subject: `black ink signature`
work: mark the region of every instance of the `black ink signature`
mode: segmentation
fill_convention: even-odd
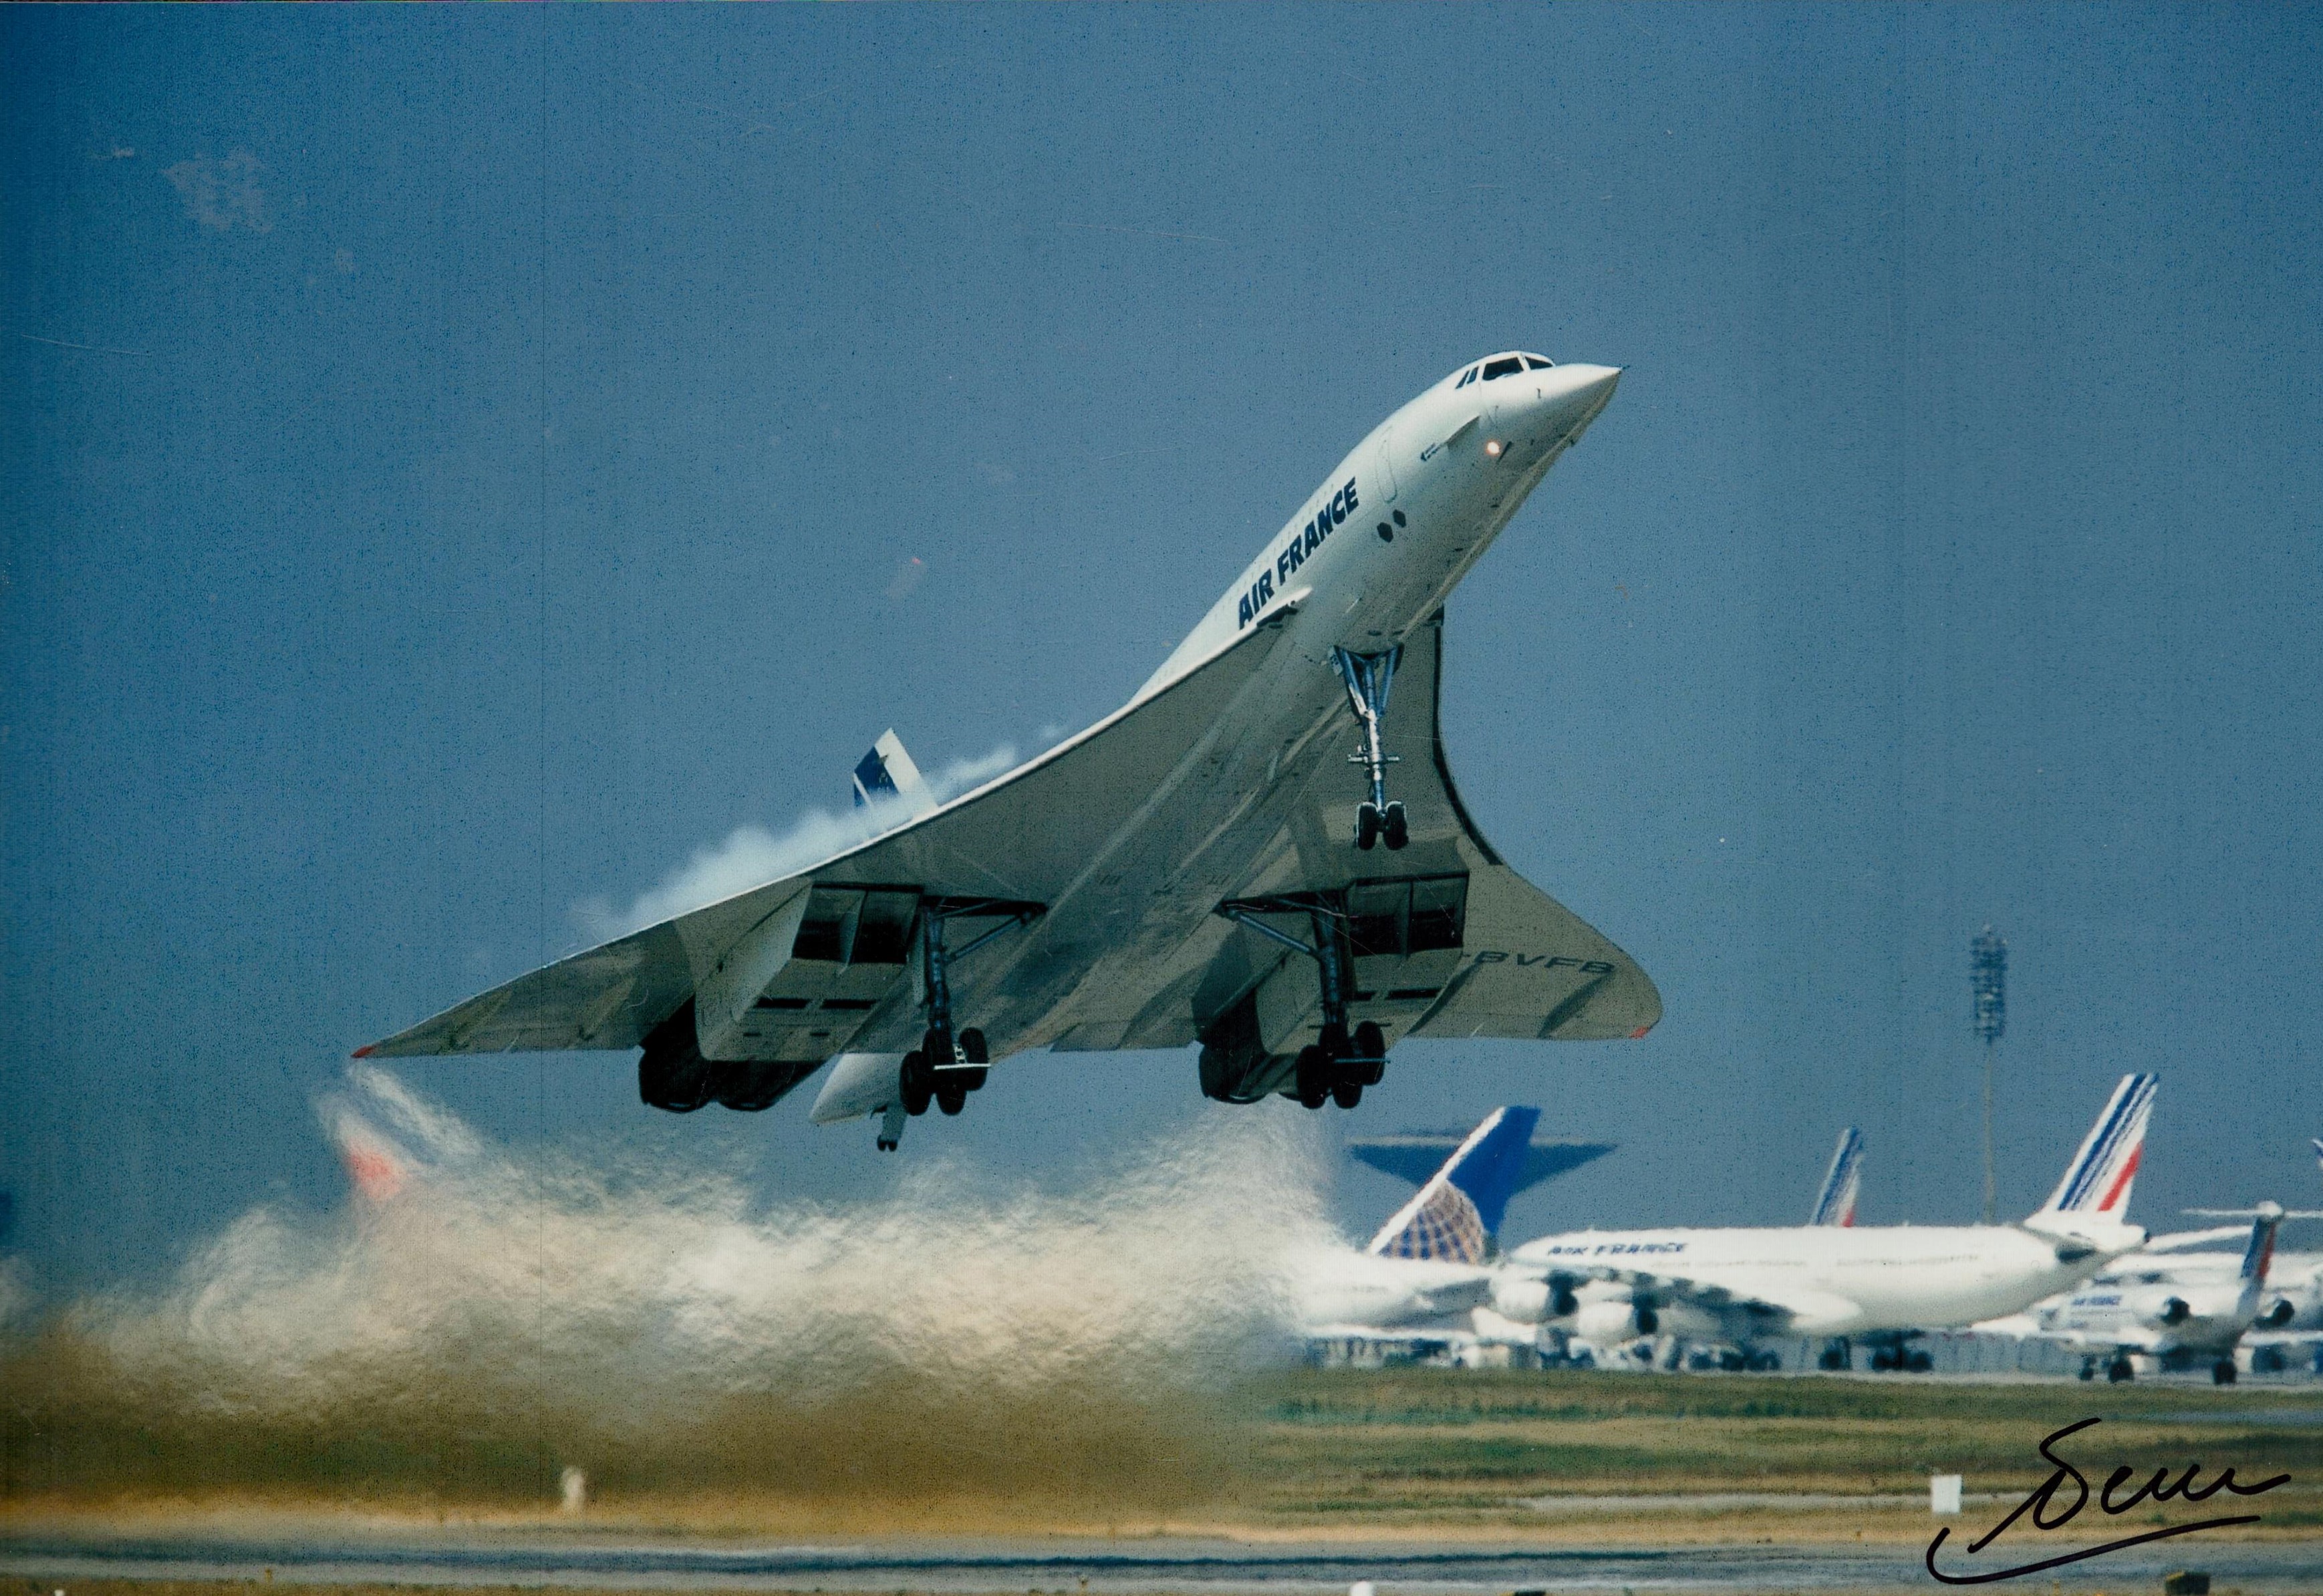
[[[2081,1473],[2050,1449],[2060,1441],[2102,1421],[2092,1417],[2057,1430],[2040,1442],[2040,1453],[2057,1471],[1997,1524],[1966,1548],[1971,1554],[1981,1551],[2030,1509],[2034,1527],[2045,1533],[2070,1523],[2089,1499],[2089,1487]],[[2195,1485],[2201,1464],[2190,1463],[2173,1483],[2165,1466],[2123,1500],[2116,1501],[2115,1494],[2136,1472],[2126,1464],[2115,1469],[2098,1493],[2098,1504],[2107,1515],[2125,1514],[2149,1500],[2157,1504],[2172,1499],[2202,1502],[2223,1490],[2237,1496],[2254,1497],[2291,1481],[2287,1472],[2248,1486],[2236,1482],[2230,1466],[2207,1485]],[[1943,1584],[1966,1585],[2005,1581],[2149,1543],[2214,1528],[2260,1522],[2258,1514],[2218,1518],[2156,1530],[1997,1572],[1975,1574],[1948,1574],[1936,1568],[1936,1555],[1950,1536],[1949,1527],[1940,1528],[1928,1547],[1925,1560],[1928,1572]],[[2076,1491],[2075,1499],[2052,1518],[2047,1515],[2059,1490],[2070,1477]]]

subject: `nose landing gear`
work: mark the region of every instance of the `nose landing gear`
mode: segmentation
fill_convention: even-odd
[[[1217,913],[1318,962],[1323,1023],[1318,1041],[1302,1048],[1296,1059],[1293,1088],[1298,1100],[1310,1110],[1319,1109],[1327,1099],[1348,1110],[1359,1105],[1364,1088],[1383,1079],[1387,1046],[1382,1028],[1371,1020],[1348,1026],[1349,968],[1343,936],[1344,913],[1319,894],[1298,894],[1281,897],[1232,900],[1219,905]],[[1259,916],[1280,912],[1308,914],[1315,940],[1311,945],[1275,929]]]
[[[1379,654],[1359,655],[1341,647],[1334,649],[1334,659],[1363,730],[1363,745],[1348,762],[1366,766],[1371,797],[1358,809],[1355,846],[1367,852],[1382,840],[1391,851],[1402,849],[1409,839],[1403,803],[1386,800],[1386,766],[1400,759],[1384,753],[1381,727],[1401,650],[1400,646]]]

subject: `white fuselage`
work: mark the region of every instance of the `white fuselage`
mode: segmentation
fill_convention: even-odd
[[[1209,738],[1212,763],[1201,783],[1174,784],[1103,850],[1106,863],[1049,898],[1047,914],[1024,935],[998,944],[984,970],[994,980],[1041,970],[1038,982],[1019,982],[1017,1001],[982,1023],[996,1058],[1053,1043],[1078,1021],[1067,995],[1111,979],[1104,959],[1088,967],[1078,951],[1103,944],[1126,963],[1168,957],[1212,928],[1216,902],[1229,887],[1260,879],[1259,860],[1300,799],[1296,787],[1272,780],[1278,752],[1299,748],[1348,714],[1332,652],[1383,653],[1431,618],[1556,460],[1610,400],[1621,372],[1600,365],[1529,366],[1492,381],[1463,379],[1494,362],[1483,362],[1447,377],[1394,412],[1344,458],[1132,699],[1137,705],[1210,660],[1255,626],[1272,621],[1288,628],[1264,665],[1219,716]],[[857,1049],[905,1045],[917,1012],[893,1005],[893,1035],[858,1033]],[[1212,794],[1246,793],[1222,821]]]
[[[2107,1260],[2142,1243],[2143,1232],[2109,1226],[2090,1238],[2057,1236],[2020,1226],[1908,1226],[1680,1229],[1613,1232],[1586,1231],[1540,1238],[1515,1250],[1505,1268],[1535,1278],[1605,1270],[1662,1276],[1722,1291],[1738,1299],[1786,1306],[1788,1334],[1847,1336],[1878,1331],[1955,1326],[2015,1311],[2090,1276]],[[1638,1287],[1633,1294],[1649,1298],[1651,1288]]]
[[[1293,654],[1311,663],[1328,661],[1333,647],[1372,653],[1391,647],[1437,610],[1551,466],[1609,401],[1621,373],[1606,366],[1561,365],[1461,383],[1469,367],[1448,376],[1394,412],[1338,463],[1134,696],[1144,699],[1214,654],[1265,617],[1295,603]]]
[[[1492,1272],[1484,1266],[1381,1256],[1346,1247],[1320,1249],[1296,1261],[1290,1278],[1291,1318],[1304,1335],[1322,1335],[1361,1329],[1400,1329],[1438,1325],[1465,1328],[1467,1315],[1486,1298]]]
[[[2131,1349],[2159,1357],[2227,1355],[2254,1327],[2292,1333],[2323,1327],[2323,1309],[2316,1286],[2323,1261],[2311,1255],[2275,1253],[2264,1285],[2251,1302],[2245,1300],[2241,1252],[2185,1252],[2135,1254],[2120,1259],[2080,1288],[2034,1306],[2030,1316],[2040,1332],[2072,1345],[2096,1351]]]

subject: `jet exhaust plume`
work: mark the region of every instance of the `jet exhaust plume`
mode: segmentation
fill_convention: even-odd
[[[877,836],[914,818],[907,805],[888,800],[837,812],[810,808],[779,835],[754,823],[738,827],[720,843],[696,850],[686,863],[620,911],[604,898],[583,899],[572,910],[575,925],[595,940],[609,940],[785,876]],[[927,777],[927,786],[940,803],[1012,769],[1019,762],[1015,744],[1003,743],[979,757],[951,761]]]
[[[849,1206],[756,1200],[732,1175],[638,1166],[609,1170],[601,1153],[497,1147],[381,1069],[360,1069],[318,1109],[356,1180],[357,1200],[325,1215],[253,1207],[193,1253],[163,1288],[116,1290],[69,1306],[37,1334],[4,1344],[9,1495],[32,1491],[275,1489],[556,1503],[565,1468],[585,1469],[590,1500],[708,1493],[890,1505],[967,1499],[1153,1509],[1216,1495],[1237,1451],[1224,1397],[1234,1380],[1281,1355],[1296,1259],[1329,1237],[1318,1197],[1322,1153],[1311,1130],[1289,1114],[1209,1111],[1067,1194],[1002,1189],[968,1168],[923,1164],[891,1198]]]

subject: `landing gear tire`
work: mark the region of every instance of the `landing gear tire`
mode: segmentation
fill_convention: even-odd
[[[1914,1350],[1904,1355],[1903,1367],[1906,1371],[1925,1373],[1933,1371],[1933,1361],[1931,1353],[1924,1350]]]
[[[941,1069],[957,1062],[958,1053],[954,1040],[950,1032],[932,1026],[924,1032],[922,1052],[931,1069]]]
[[[2237,1378],[2237,1367],[2232,1359],[2222,1359],[2213,1365],[2212,1375],[2214,1384],[2223,1386],[2236,1384]]]
[[[1331,1097],[1339,1108],[1352,1110],[1360,1105],[1364,1086],[1362,1081],[1343,1073],[1331,1087]]]
[[[960,1060],[971,1065],[982,1066],[990,1062],[986,1037],[979,1028],[969,1027],[960,1032],[957,1039]],[[980,1076],[977,1084],[982,1084]]]
[[[2096,1371],[2095,1360],[2084,1360],[2078,1373],[2079,1380],[2085,1382],[2093,1381]]]
[[[922,1052],[916,1050],[905,1053],[901,1067],[899,1082],[902,1099],[908,1114],[915,1117],[925,1113],[934,1095],[933,1073]]]
[[[1297,1058],[1295,1068],[1296,1096],[1301,1105],[1310,1110],[1319,1110],[1332,1091],[1333,1062],[1329,1054],[1321,1046],[1310,1045],[1302,1049]]]
[[[1383,1032],[1377,1023],[1366,1020],[1354,1027],[1349,1070],[1363,1086],[1376,1086],[1383,1078],[1387,1045]]]
[[[1400,802],[1391,802],[1387,805],[1381,825],[1382,835],[1388,850],[1398,851],[1405,848],[1409,840],[1408,822],[1404,807]]]
[[[1380,839],[1383,824],[1382,813],[1378,807],[1367,801],[1361,804],[1358,810],[1355,845],[1359,850],[1367,851],[1373,849]],[[1401,806],[1398,804],[1391,807],[1400,812]],[[1391,842],[1391,848],[1400,845]]]
[[[2117,1357],[2107,1364],[2107,1378],[2109,1383],[2121,1383],[2132,1381],[2135,1376],[2134,1367],[2126,1357]]]
[[[945,1115],[956,1115],[963,1111],[969,1088],[962,1072],[948,1072],[938,1077],[934,1090],[936,1105]]]

